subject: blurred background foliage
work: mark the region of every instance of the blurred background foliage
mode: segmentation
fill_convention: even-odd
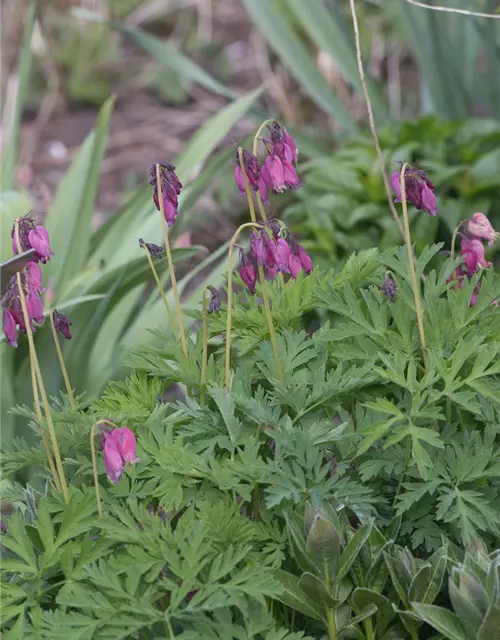
[[[46,310],[54,306],[72,316],[74,339],[63,346],[76,392],[97,393],[109,379],[122,377],[127,352],[157,340],[148,330],[166,326],[163,307],[156,294],[138,239],[161,242],[160,220],[151,202],[144,175],[154,161],[173,160],[185,185],[179,221],[174,228],[175,254],[187,318],[199,302],[205,283],[222,284],[226,241],[247,213],[232,181],[234,144],[246,139],[264,117],[279,117],[299,139],[302,189],[274,199],[271,207],[302,237],[318,264],[326,268],[341,261],[352,251],[376,245],[387,247],[399,242],[386,202],[375,151],[367,128],[348,0],[5,0],[2,4],[2,89],[1,259],[10,256],[9,232],[13,219],[30,211],[50,229],[55,256],[44,271]],[[396,170],[398,161],[409,161],[428,171],[438,190],[439,217],[412,216],[413,232],[418,248],[437,239],[448,242],[458,221],[482,210],[500,227],[498,196],[500,185],[500,21],[425,10],[402,0],[357,0],[362,50],[369,90],[388,170]],[[31,402],[27,350],[23,343],[15,352],[2,343],[2,437],[8,439],[20,427],[7,412],[15,403]],[[44,326],[35,334],[46,383],[54,395],[62,386],[51,334]],[[491,13],[497,11],[497,0],[457,0],[447,5]]]

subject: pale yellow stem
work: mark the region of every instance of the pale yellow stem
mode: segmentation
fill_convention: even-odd
[[[93,473],[97,505],[99,517],[102,518],[103,513],[102,510],[102,506],[100,494],[100,489],[98,473],[97,468],[97,460],[95,448],[95,441],[96,423],[92,427],[90,434],[90,442]]]
[[[54,310],[51,310],[50,315],[50,321],[54,342],[56,349],[61,370],[65,384],[67,393],[69,400],[72,411],[76,411],[76,405],[68,374],[63,355],[60,345],[55,325],[54,318]]]
[[[184,354],[187,359],[189,359],[181,304],[177,284],[169,240],[168,226],[165,217],[160,171],[160,166],[157,162],[156,167],[156,174],[158,194],[159,204],[163,227],[165,245],[173,293],[175,301],[178,321],[178,325],[182,347]]]

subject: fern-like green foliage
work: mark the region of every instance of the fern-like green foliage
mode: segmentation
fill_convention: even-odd
[[[286,282],[264,282],[276,331],[283,378],[278,373],[260,296],[241,295],[233,311],[230,391],[224,384],[225,345],[217,339],[226,328],[227,308],[208,318],[209,349],[205,401],[201,400],[202,329],[189,340],[187,358],[178,342],[164,340],[161,347],[129,354],[132,373],[124,382],[110,383],[101,396],[71,412],[66,399],[52,399],[53,420],[71,490],[68,505],[52,485],[42,445],[16,440],[2,457],[4,479],[28,466],[37,466],[44,482],[35,491],[12,484],[6,494],[17,509],[2,536],[2,627],[6,638],[83,639],[144,638],[298,640],[329,638],[372,640],[429,638],[431,626],[448,637],[436,617],[449,600],[458,588],[462,598],[469,598],[455,568],[465,547],[480,539],[490,552],[498,546],[500,527],[500,454],[498,428],[500,413],[500,323],[495,300],[500,298],[500,281],[492,271],[484,275],[476,307],[468,305],[476,280],[455,291],[446,282],[457,263],[440,255],[440,244],[425,249],[417,259],[428,347],[428,368],[422,357],[405,250],[363,251],[351,257],[343,267]],[[117,485],[107,479],[97,436],[97,472],[104,515],[98,516],[90,446],[92,426],[104,419],[129,428],[137,435],[139,462],[129,465]],[[398,283],[398,299],[392,304],[379,289],[388,268]],[[485,608],[498,606],[482,565],[490,560],[476,560],[488,595]],[[31,419],[34,432],[40,432],[31,408],[15,409]]]

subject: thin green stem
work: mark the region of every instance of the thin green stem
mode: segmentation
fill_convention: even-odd
[[[27,305],[21,279],[21,274],[17,272],[17,281],[24,321],[25,322],[30,354],[33,361],[34,370],[36,375],[49,432],[50,437],[55,459],[55,464],[59,478],[60,485],[67,504],[69,501],[69,494],[56,435],[52,418],[49,404],[36,352],[31,325],[31,321],[27,311]]]
[[[166,612],[164,613],[165,619],[165,624],[167,633],[168,631],[168,636],[170,640],[173,640],[175,637],[170,621],[168,614]]]
[[[62,487],[58,472],[55,465],[47,436],[43,424],[43,416],[40,405],[37,380],[37,371],[35,367],[36,352],[34,350],[34,342],[31,330],[31,324],[28,317],[26,303],[21,281],[20,274],[17,274],[17,282],[20,292],[23,315],[25,323],[27,328],[30,358],[30,365],[34,403],[34,407],[40,429],[42,440],[45,450],[49,466],[54,482],[57,491],[61,491]],[[14,228],[15,230],[15,237],[18,253],[21,254],[22,250],[19,233],[19,220],[16,219]]]
[[[337,640],[337,628],[336,623],[335,612],[333,608],[325,605],[325,610],[327,619],[327,623],[329,640]],[[325,561],[324,568],[324,579],[326,588],[329,594],[331,593],[331,581],[328,567]]]
[[[57,491],[61,491],[61,487],[51,451],[49,442],[43,426],[43,417],[40,406],[40,402],[33,360],[30,355],[30,363],[32,386],[34,401],[34,407],[38,423],[40,427],[40,431],[48,462],[54,483]]]
[[[252,151],[254,156],[257,156],[257,150],[259,139],[260,139],[260,135],[263,130],[267,125],[276,121],[276,119],[272,118],[264,121],[259,127],[254,137]]]
[[[158,273],[154,264],[149,250],[144,242],[143,248],[145,249],[148,261],[159,292],[165,307],[168,318],[175,340],[179,341],[179,336],[177,335],[176,326],[175,320],[167,298],[160,279]]]
[[[406,439],[405,450],[405,456],[404,460],[405,464],[404,470],[400,477],[394,498],[394,503],[399,495],[405,478],[407,469],[409,465],[411,453],[411,441],[408,435]]]
[[[204,408],[205,402],[205,393],[206,379],[208,356],[208,330],[207,315],[206,294],[209,289],[208,285],[203,291],[202,304],[202,364],[201,369],[200,392],[200,406]]]
[[[266,214],[263,202],[259,192],[257,190],[256,195],[256,196],[258,207],[262,220],[265,221],[267,220],[267,214]]]
[[[452,236],[451,245],[451,259],[454,260],[455,258],[455,248],[456,238],[459,230],[464,223],[464,221],[461,221],[457,226],[454,231]]]
[[[165,245],[172,287],[172,291],[174,296],[176,306],[178,325],[182,347],[186,359],[189,359],[182,310],[175,273],[170,246],[168,228],[164,213],[164,207],[160,171],[160,166],[157,162],[156,167],[156,174],[158,193],[159,204],[163,227]]]
[[[97,505],[99,517],[102,518],[103,513],[102,510],[102,506],[100,494],[100,489],[98,473],[97,468],[97,460],[95,448],[95,438],[96,428],[97,424],[93,424],[90,434],[90,442],[93,473]]]
[[[258,269],[261,282],[261,289],[263,300],[264,310],[268,326],[273,353],[274,360],[275,360],[277,375],[282,384],[284,381],[284,376],[278,347],[277,340],[271,313],[270,305],[265,286],[265,277],[263,267],[259,265]]]
[[[405,180],[405,175],[406,169],[409,165],[405,163],[401,167],[400,178],[401,202],[403,215],[404,237],[407,248],[411,283],[414,297],[418,328],[423,355],[425,369],[427,372],[428,366],[428,356],[426,339],[424,329],[422,308],[420,294],[420,289],[416,274],[415,259],[412,247],[408,213]]]
[[[250,218],[252,223],[256,224],[257,222],[254,205],[251,193],[251,190],[246,171],[243,158],[243,149],[240,147],[238,147],[238,157],[241,170],[245,186],[245,191],[248,203]]]
[[[368,640],[375,640],[375,637],[373,625],[373,621],[369,618],[364,620],[365,634],[365,639]]]
[[[51,310],[50,315],[50,321],[53,338],[56,349],[61,370],[65,384],[67,393],[72,411],[76,411],[76,405],[67,369],[58,337],[55,325],[54,318],[54,310]]]
[[[253,516],[256,521],[260,520],[259,499],[259,492],[258,485],[256,485],[253,490],[252,493],[252,510]]]
[[[232,288],[233,268],[233,255],[236,242],[241,232],[247,228],[261,228],[261,226],[253,222],[241,224],[234,234],[230,242],[228,254],[228,283],[227,296],[228,294],[227,309],[226,336],[225,367],[226,385],[227,392],[230,390],[230,362],[231,340],[232,310],[232,306],[233,292]]]
[[[258,269],[262,288],[262,293],[264,306],[264,310],[268,326],[273,353],[278,377],[282,383],[284,380],[283,371],[280,358],[279,353],[274,326],[272,320],[269,301],[265,287],[265,276],[262,266],[258,265]],[[255,211],[249,181],[246,172],[243,159],[243,150],[239,146],[238,153],[240,166],[244,182],[246,195],[248,203],[250,216],[252,223],[256,223]],[[229,311],[229,301],[228,303],[228,313]]]

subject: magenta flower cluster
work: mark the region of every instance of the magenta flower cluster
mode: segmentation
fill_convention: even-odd
[[[475,212],[471,219],[464,223],[460,232],[461,242],[461,255],[463,259],[462,263],[449,278],[449,282],[453,282],[459,288],[463,288],[465,278],[470,279],[477,273],[492,266],[492,263],[485,259],[485,249],[483,241],[486,241],[488,246],[492,245],[498,237],[499,234],[495,231],[488,219],[483,213]],[[481,283],[478,282],[470,299],[469,306],[475,306],[479,293]]]
[[[18,331],[26,333],[27,328],[22,308],[20,287],[24,294],[27,314],[31,330],[36,331],[33,323],[42,324],[44,320],[43,304],[40,297],[43,291],[42,280],[42,273],[38,263],[46,263],[53,254],[50,245],[49,234],[43,226],[39,225],[28,215],[17,220],[11,232],[13,253],[18,255],[19,249],[23,252],[34,249],[37,254],[20,273],[20,285],[16,274],[11,278],[6,292],[1,299],[3,310],[3,328],[6,339],[9,345],[17,348],[18,340]],[[55,312],[54,317],[56,327],[66,338],[70,339],[71,335],[69,331],[69,319]]]
[[[245,253],[241,248],[240,257],[239,275],[251,293],[255,293],[255,286],[257,281],[258,267],[263,267],[265,276],[270,280],[274,280],[278,273],[291,276],[295,280],[301,270],[308,274],[313,270],[313,264],[311,258],[302,245],[298,243],[294,235],[288,234],[286,239],[280,235],[281,231],[280,225],[274,220],[263,223],[263,229],[252,233],[250,240],[250,250]]]
[[[159,197],[160,187],[162,195],[164,216],[168,226],[171,227],[174,223],[178,215],[178,197],[183,186],[175,172],[175,167],[171,164],[159,164],[160,184],[158,186],[156,164],[152,166],[149,172],[149,182],[153,187],[153,200],[158,210],[161,210]]]
[[[267,127],[270,133],[270,138],[262,138],[267,150],[267,155],[262,166],[254,155],[247,150],[243,150],[243,163],[250,187],[254,192],[258,192],[263,201],[267,203],[269,191],[280,193],[287,189],[297,189],[300,184],[294,164],[298,161],[298,150],[294,138],[275,121]],[[239,153],[236,157],[235,180],[240,192],[245,196],[245,182],[239,159]]]
[[[132,464],[141,461],[136,455],[136,446],[137,446],[135,434],[127,427],[116,428],[109,430],[103,430],[101,431],[104,454],[104,462],[108,478],[114,483],[118,483],[123,473],[125,465],[128,463]]]

